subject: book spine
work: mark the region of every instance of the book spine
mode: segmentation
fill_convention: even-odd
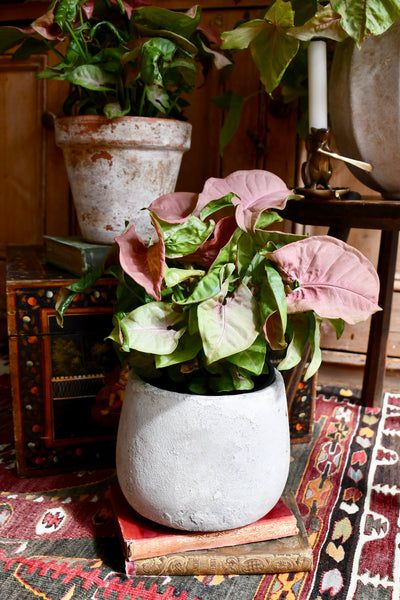
[[[278,555],[253,554],[249,556],[241,556],[223,555],[216,557],[181,555],[165,556],[126,562],[126,573],[132,575],[208,575],[241,574],[245,575],[254,574],[268,574],[288,572],[312,571],[313,561],[311,550],[306,550],[302,553],[282,556]]]
[[[263,541],[278,538],[288,537],[297,534],[297,529],[296,525],[291,519],[289,523],[282,522],[265,525],[254,524],[243,528],[220,532],[215,532],[196,534],[167,536],[164,538],[153,538],[137,539],[129,543],[129,553],[128,558],[132,560],[151,558],[157,556],[173,554],[179,552],[231,546]]]

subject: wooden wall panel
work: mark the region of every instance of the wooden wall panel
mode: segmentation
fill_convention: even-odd
[[[2,246],[10,243],[33,244],[40,243],[43,234],[44,218],[45,137],[40,121],[45,105],[44,84],[36,80],[36,75],[44,66],[44,57],[35,58],[20,63],[14,62],[5,57],[0,57],[0,128],[1,134],[0,155],[1,209],[3,217],[0,221],[0,242]]]

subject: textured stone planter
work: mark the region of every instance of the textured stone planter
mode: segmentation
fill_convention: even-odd
[[[109,120],[103,116],[90,116],[56,118],[55,126],[56,144],[62,148],[81,233],[85,240],[91,242],[111,244],[116,236],[124,232],[126,220],[134,225],[139,235],[145,240],[155,235],[147,211],[141,210],[161,195],[174,191],[183,154],[190,147],[191,127],[189,123],[168,119],[158,119],[135,117],[122,117]]]
[[[370,174],[352,166],[348,167],[356,177],[367,186],[382,193],[386,198],[400,198],[400,163],[398,158],[400,149],[400,58],[399,50],[400,36],[400,21],[398,21],[386,32],[380,36],[367,38],[360,51],[350,39],[337,45],[332,66],[329,100],[332,130],[340,152],[342,155],[371,163],[374,168]]]
[[[221,530],[243,526],[260,518],[276,504],[286,484],[290,458],[290,443],[286,396],[282,376],[277,371],[274,381],[263,389],[242,394],[215,396],[189,395],[163,390],[143,382],[134,375],[130,377],[124,398],[117,439],[117,475],[123,494],[134,509],[151,520],[174,528],[195,531]]]

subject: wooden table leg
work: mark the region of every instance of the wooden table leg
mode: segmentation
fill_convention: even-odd
[[[399,233],[395,231],[388,231],[382,230],[378,266],[377,270],[380,281],[379,305],[383,310],[372,315],[371,322],[361,398],[362,404],[366,406],[381,406],[386,363],[388,337],[389,333],[391,312]]]

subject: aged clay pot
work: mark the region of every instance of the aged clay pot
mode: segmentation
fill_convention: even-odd
[[[147,211],[141,210],[161,195],[174,191],[183,154],[190,147],[191,127],[189,123],[168,119],[157,119],[142,117],[122,117],[109,120],[102,116],[87,115],[61,118],[55,120],[56,144],[62,148],[81,233],[86,241],[98,243],[111,244],[116,236],[124,231],[126,221],[134,225],[139,235],[146,241],[154,234]]]
[[[400,163],[398,159],[400,148],[400,55],[398,50],[400,41],[400,21],[397,21],[388,31],[379,36],[367,38],[359,51],[351,39],[337,45],[333,61],[330,82],[330,96],[329,101],[332,131],[340,152],[344,156],[371,163],[374,167],[372,172],[368,173],[352,166],[348,167],[360,181],[372,189],[381,192],[385,198],[400,198]]]
[[[290,458],[290,442],[285,389],[281,374],[274,370],[271,383],[260,390],[231,395],[211,396],[178,393],[158,388],[144,382],[135,375],[131,375],[125,393],[117,439],[117,475],[123,494],[135,510],[152,521],[174,528],[192,531],[214,531],[240,527],[259,519],[271,510],[283,492],[288,474]]]

